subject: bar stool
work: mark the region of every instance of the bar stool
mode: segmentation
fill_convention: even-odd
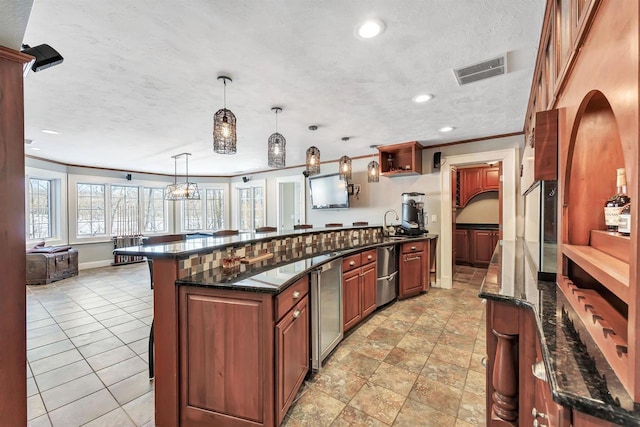
[[[313,228],[313,225],[307,224],[297,224],[299,225],[294,225],[294,230],[304,229],[308,229]]]
[[[268,232],[273,232],[277,231],[277,228],[275,227],[263,226],[265,227],[259,227],[255,229],[256,234],[257,233]]]
[[[211,234],[215,237],[227,236],[238,235],[240,231],[236,230],[219,230]]]
[[[369,223],[366,221],[357,221],[352,223],[353,226],[367,226]]]
[[[330,227],[341,227],[344,225],[341,223],[329,223],[325,224],[325,227],[329,228]]]

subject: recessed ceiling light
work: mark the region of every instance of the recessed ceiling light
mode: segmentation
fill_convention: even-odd
[[[60,133],[60,132],[55,130],[49,129],[42,129],[41,131],[44,133],[54,135],[59,135]]]
[[[421,94],[416,96],[412,99],[414,103],[422,103],[426,102],[430,100],[434,97],[432,94]]]
[[[375,37],[379,35],[384,31],[385,27],[384,23],[378,19],[372,19],[364,22],[356,27],[355,32],[356,36],[362,39],[369,39]]]
[[[29,147],[30,149],[36,151],[40,151],[41,149],[37,147]]]
[[[455,129],[455,127],[447,126],[440,128],[439,131],[444,133],[445,132],[449,132]]]

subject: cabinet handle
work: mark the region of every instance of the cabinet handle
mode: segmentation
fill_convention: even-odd
[[[547,382],[546,372],[543,361],[538,361],[532,365],[532,373],[536,378],[545,382]]]
[[[299,317],[301,313],[302,312],[298,309],[294,311],[293,316],[294,319]]]
[[[546,418],[546,414],[540,412],[539,413],[535,407],[532,410],[532,415],[534,418],[538,418],[538,417],[543,419]]]
[[[405,259],[405,263],[407,261],[419,260],[421,258],[419,257],[411,257],[413,258],[406,257]]]
[[[370,260],[373,258],[372,255],[368,255],[367,259]]]
[[[292,295],[293,299],[296,299],[300,297],[300,291],[296,290],[297,291],[294,291]]]
[[[539,424],[541,423],[537,420],[539,419],[534,419],[533,423],[533,427],[545,427],[548,425],[544,424]]]
[[[349,264],[350,266],[354,266],[355,265],[355,261],[350,261]]]

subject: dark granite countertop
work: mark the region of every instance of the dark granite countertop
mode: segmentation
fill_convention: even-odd
[[[314,269],[329,261],[354,253],[391,244],[400,244],[405,242],[435,239],[438,235],[426,234],[413,237],[399,237],[383,238],[380,242],[341,250],[337,250],[319,254],[313,254],[308,257],[294,259],[288,262],[271,263],[267,262],[255,268],[250,265],[243,265],[241,270],[234,272],[225,272],[221,267],[195,274],[186,278],[176,280],[176,285],[183,286],[190,286],[209,287],[232,290],[278,294]]]
[[[456,228],[459,229],[465,229],[488,230],[496,230],[500,229],[498,224],[475,223],[456,223]]]
[[[150,258],[177,258],[175,259],[187,258],[191,255],[209,252],[218,249],[236,245],[240,246],[249,243],[272,239],[275,237],[288,236],[293,236],[330,231],[365,229],[369,228],[382,227],[382,225],[370,225],[366,226],[356,226],[324,228],[318,228],[261,233],[252,232],[242,232],[234,236],[216,237],[201,234],[194,237],[187,236],[186,240],[179,241],[146,246],[141,245],[137,246],[118,248],[114,250],[114,254],[125,255],[144,256]]]
[[[593,416],[626,426],[640,426],[640,404],[635,403],[626,391],[558,286],[553,282],[538,281],[536,264],[523,241],[501,241],[495,250],[488,273],[479,295],[482,298],[506,302],[533,309],[541,344],[542,353],[553,398],[559,404]]]

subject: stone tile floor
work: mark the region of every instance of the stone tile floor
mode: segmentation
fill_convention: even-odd
[[[305,383],[282,425],[288,426],[463,426],[484,425],[485,386],[485,370],[481,362],[485,354],[484,304],[476,296],[486,270],[467,267],[456,267],[453,290],[433,289],[427,294],[393,304],[376,312],[347,337],[327,360],[323,371]],[[147,266],[142,264],[84,270],[76,277],[46,285],[27,287],[27,400],[29,426],[153,426],[153,382],[148,380],[148,338],[152,315],[152,293]]]

